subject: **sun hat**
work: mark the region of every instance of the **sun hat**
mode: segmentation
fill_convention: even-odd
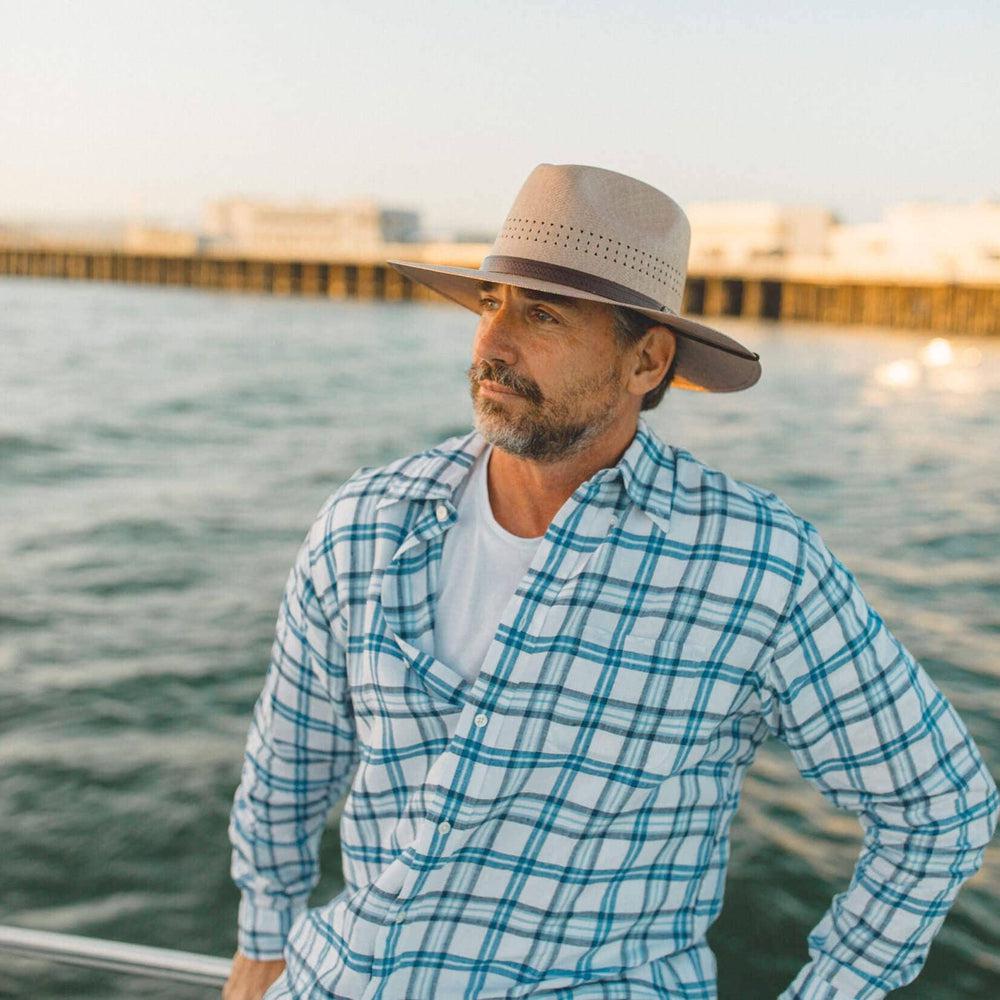
[[[521,188],[489,254],[477,269],[401,261],[386,261],[391,267],[475,312],[480,312],[479,283],[485,281],[623,306],[657,320],[677,334],[674,373],[670,386],[694,391],[729,392],[750,388],[761,377],[759,355],[717,330],[679,315],[687,273],[691,226],[681,207],[665,193],[633,177],[595,166],[545,163],[536,166]]]

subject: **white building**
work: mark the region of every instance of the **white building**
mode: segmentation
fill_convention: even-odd
[[[692,228],[689,271],[712,274],[723,270],[738,273],[763,267],[780,267],[786,258],[801,255],[816,255],[824,252],[830,230],[834,224],[833,214],[825,208],[809,206],[784,206],[772,203],[715,202],[690,204],[684,207]]]
[[[695,203],[685,208],[693,229],[689,270],[692,274],[770,277],[809,280],[864,280],[1000,283],[1000,201],[955,205],[936,203],[900,203],[886,209],[880,222],[857,224],[838,224],[830,210],[807,206],[783,206],[771,203]]]
[[[904,276],[915,279],[976,282],[1000,282],[1000,202],[983,202],[975,204],[953,205],[934,203],[903,203],[887,208],[880,222],[836,227],[829,235],[829,257],[840,269],[874,277]]]
[[[366,199],[327,205],[305,202],[287,204],[238,198],[216,202],[208,206],[203,216],[203,230],[210,252],[277,259],[286,258],[333,260],[342,259],[356,260],[377,259],[382,255],[386,244],[413,242],[418,235],[419,215],[413,211],[384,208],[374,201]]]

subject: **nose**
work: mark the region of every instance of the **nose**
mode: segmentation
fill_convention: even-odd
[[[512,322],[513,316],[510,304],[505,301],[499,303],[491,310],[484,309],[481,313],[475,336],[474,353],[475,360],[486,360],[491,362],[498,360],[512,366],[517,362],[516,341]]]

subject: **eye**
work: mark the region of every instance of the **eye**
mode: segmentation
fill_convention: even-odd
[[[547,322],[550,321],[554,323],[559,321],[545,310],[536,306],[532,311],[532,312],[537,315],[544,318],[543,322]]]
[[[481,296],[480,299],[480,304],[482,309],[490,308],[495,305],[497,301],[494,297],[490,296]]]

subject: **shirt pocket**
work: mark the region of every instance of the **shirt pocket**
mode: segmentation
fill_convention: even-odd
[[[710,722],[700,701],[708,696],[707,645],[690,638],[629,635],[619,638],[601,630],[586,628],[581,634],[577,654],[567,659],[556,684],[545,742],[545,752],[565,756],[565,766],[637,787],[656,783],[687,765],[707,738],[706,729]]]

